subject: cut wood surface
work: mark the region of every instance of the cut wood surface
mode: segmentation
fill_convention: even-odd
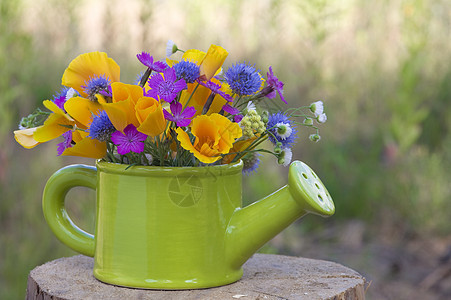
[[[364,293],[365,279],[356,271],[333,262],[295,257],[265,254],[255,254],[244,266],[244,275],[242,279],[235,283],[224,286],[206,289],[169,291],[137,289],[120,287],[103,283],[95,279],[92,273],[93,267],[93,258],[80,255],[55,260],[35,268],[29,273],[26,299],[161,299],[222,299],[239,299],[243,300],[260,299],[335,299],[340,300],[365,299]]]

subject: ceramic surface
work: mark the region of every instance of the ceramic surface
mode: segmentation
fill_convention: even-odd
[[[265,243],[294,221],[309,212],[326,216],[334,213],[334,206],[329,194],[314,172],[307,165],[294,161],[290,167],[288,185],[254,204],[241,209],[242,162],[228,165],[201,167],[147,167],[137,166],[126,169],[127,165],[98,162],[96,168],[82,165],[73,165],[57,171],[48,181],[43,196],[43,210],[48,224],[60,240],[76,251],[95,258],[94,276],[103,282],[130,287],[165,289],[187,289],[220,286],[239,280],[242,275],[242,264]],[[67,191],[76,186],[83,186],[97,190],[96,230],[94,235],[82,231],[70,219],[64,207],[64,201]]]

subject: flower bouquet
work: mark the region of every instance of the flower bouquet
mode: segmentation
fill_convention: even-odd
[[[212,45],[206,53],[195,49],[183,51],[172,43],[168,43],[167,60],[158,62],[147,51],[136,55],[145,68],[134,85],[120,82],[120,66],[105,53],[93,52],[80,55],[71,62],[62,77],[63,88],[50,100],[42,101],[47,111],[39,109],[21,120],[18,130],[14,132],[16,140],[25,148],[32,148],[39,144],[61,137],[63,141],[58,144],[57,154],[96,158],[109,162],[133,165],[173,166],[177,167],[228,164],[242,160],[244,164],[243,172],[255,171],[259,164],[259,153],[264,152],[275,156],[279,164],[289,165],[292,155],[291,147],[295,142],[298,124],[309,127],[316,131],[309,136],[312,141],[320,140],[316,123],[324,123],[327,118],[320,100],[308,106],[283,110],[280,106],[287,103],[283,95],[283,83],[275,76],[271,67],[265,77],[254,66],[246,63],[236,63],[223,71],[222,66],[228,54],[222,47]],[[168,58],[182,52],[180,60]],[[267,140],[272,143],[264,147],[262,143]],[[278,93],[280,100],[275,100]]]
[[[57,149],[58,154],[97,158],[96,166],[74,165],[60,169],[48,180],[43,193],[43,210],[47,223],[59,239],[74,250],[94,258],[94,276],[103,282],[130,287],[164,289],[187,289],[219,286],[239,280],[243,273],[242,266],[260,247],[295,220],[308,213],[329,216],[335,212],[331,197],[315,173],[300,161],[291,162],[287,186],[243,209],[241,196],[242,172],[250,172],[258,168],[260,152],[274,154],[279,164],[289,165],[292,155],[291,148],[295,141],[299,124],[317,130],[309,136],[312,141],[320,140],[316,124],[327,121],[321,100],[304,107],[283,110],[279,107],[284,104],[283,83],[275,76],[270,66],[265,79],[253,65],[238,62],[223,71],[222,66],[228,54],[222,47],[212,45],[206,53],[198,50],[182,50],[170,43],[167,56],[182,52],[180,60],[168,58],[164,61],[157,61],[144,51],[136,56],[145,67],[136,84],[121,83],[119,66],[104,53],[94,52],[80,55],[71,62],[62,77],[63,90],[42,104],[50,111],[37,110],[20,121],[20,129],[14,132],[16,140],[27,149],[62,136]],[[96,190],[96,228],[94,236],[76,226],[65,209],[64,200],[69,189],[80,185]]]

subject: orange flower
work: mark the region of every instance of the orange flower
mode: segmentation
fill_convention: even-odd
[[[135,110],[135,106],[138,101],[143,95],[143,91],[141,87],[137,85],[125,84],[120,82],[116,82],[111,85],[112,91],[112,103],[102,103],[103,108],[106,112],[112,123],[116,129],[122,132],[128,124],[132,124],[137,128],[140,124],[137,118]]]
[[[183,129],[179,128],[176,129],[178,139],[182,147],[194,154],[194,156],[204,163],[212,163],[220,159],[222,154],[228,153],[232,147],[236,139],[242,136],[242,131],[238,124],[232,122],[225,117],[216,113],[209,115],[202,115],[194,118],[192,122],[191,132],[195,137],[194,145],[192,144],[188,135]]]
[[[136,117],[139,121],[140,125],[137,130],[149,136],[154,137],[160,134],[165,130],[166,126],[166,122],[160,102],[150,97],[141,97],[137,102],[135,106],[136,113]]]

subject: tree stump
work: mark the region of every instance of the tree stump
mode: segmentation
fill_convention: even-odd
[[[103,283],[95,279],[92,273],[93,267],[93,258],[80,255],[54,260],[32,270],[29,274],[26,299],[133,299],[222,299],[239,299],[243,300],[260,299],[335,299],[340,300],[365,299],[364,291],[365,279],[357,272],[339,264],[327,261],[285,256],[264,254],[256,254],[244,264],[244,276],[237,282],[224,286],[206,289],[190,290],[171,290],[167,291],[126,288]]]

